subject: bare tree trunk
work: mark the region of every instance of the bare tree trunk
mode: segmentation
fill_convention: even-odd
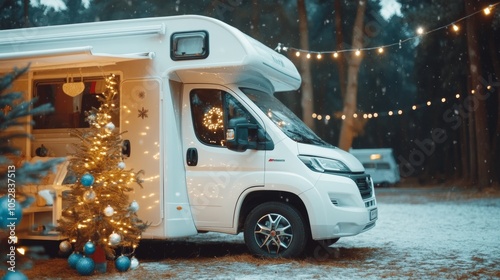
[[[302,109],[302,119],[308,127],[309,126],[313,130],[315,129],[314,120],[312,117],[313,111],[313,105],[314,107],[312,80],[309,60],[304,55],[301,57],[300,70],[302,78],[302,84],[301,89],[302,97],[301,101]],[[299,20],[300,48],[305,50],[309,50],[309,37],[308,32],[307,13],[304,0],[299,0],[297,1]]]
[[[473,185],[477,184],[478,179],[477,166],[477,155],[476,151],[477,145],[475,131],[475,116],[473,112],[471,112],[471,115],[469,119],[468,128],[469,148],[468,152],[469,158],[469,170],[470,178],[469,176],[470,181]]]
[[[24,18],[24,22],[23,27],[26,28],[31,27],[31,25],[29,19],[29,0],[24,0],[23,3]]]
[[[460,136],[462,145],[460,145],[459,155],[461,156],[457,157],[457,159],[459,159],[461,163],[461,169],[458,174],[461,174],[462,179],[466,180],[466,181],[470,180],[470,176],[469,159],[470,158],[469,153],[470,149],[468,148],[469,142],[468,126],[466,122],[471,120],[464,120],[464,122],[460,129]]]
[[[359,69],[361,61],[361,56],[357,56],[353,51],[349,60],[348,58],[347,82],[346,93],[345,92],[343,113],[345,116],[341,129],[339,143],[339,148],[347,151],[351,148],[353,140],[355,136],[355,121],[353,115],[356,111],[357,105],[358,77]],[[362,48],[364,14],[366,9],[366,0],[360,0],[358,6],[355,22],[353,29],[353,36],[352,49],[358,49]]]
[[[493,159],[496,161],[491,163],[495,166],[493,166],[493,170],[500,170],[500,98],[497,98],[497,121],[495,131],[493,132],[492,143],[492,150],[491,154]],[[490,55],[494,70],[496,78],[500,77],[500,65],[498,56],[496,52],[497,48],[493,34],[489,35],[489,43]],[[500,183],[500,174],[496,174],[495,180]],[[498,83],[498,80],[493,82]],[[489,32],[493,33],[492,31]]]
[[[475,109],[473,113],[475,121],[475,146],[473,152],[475,151],[477,155],[477,159],[476,164],[478,180],[477,179],[478,187],[480,188],[488,186],[492,177],[490,150],[490,142],[487,124],[487,116],[486,99],[487,89],[480,84],[481,73],[479,72],[481,68],[479,57],[478,38],[476,31],[475,17],[471,17],[467,19],[467,39],[470,69],[471,89],[474,90],[474,96],[471,96],[474,101],[474,107]],[[473,3],[476,0],[465,0],[465,8],[466,14],[471,14],[475,11]]]
[[[260,2],[257,0],[252,0],[252,12],[251,23],[253,26],[254,27],[250,29],[250,33],[253,38],[259,38],[259,29],[260,15],[261,13],[259,8],[260,6],[258,2]]]
[[[336,45],[336,49],[339,50],[342,48],[344,41],[343,37],[342,22],[342,2],[338,0],[334,0],[335,21],[335,25]],[[340,58],[338,61],[338,69],[340,88],[341,96],[343,101],[345,95],[346,89],[346,77],[345,64],[344,59]]]

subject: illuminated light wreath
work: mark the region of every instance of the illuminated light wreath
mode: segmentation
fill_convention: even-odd
[[[210,130],[215,130],[222,129],[223,127],[223,113],[221,109],[216,107],[212,107],[208,112],[204,114],[203,122],[204,126]]]

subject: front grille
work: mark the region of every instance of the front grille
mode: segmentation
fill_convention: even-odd
[[[372,192],[371,179],[369,175],[362,175],[361,177],[357,176],[350,177],[355,181],[355,182],[358,187],[359,190],[362,198],[365,199],[372,197]]]
[[[344,173],[336,173],[336,175],[347,177],[353,180],[357,186],[360,192],[361,196],[363,200],[373,197],[372,180],[370,176],[370,175],[364,173],[360,174]]]

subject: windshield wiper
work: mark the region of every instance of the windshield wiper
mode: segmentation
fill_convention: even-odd
[[[298,136],[298,140],[297,138],[291,138],[294,140],[298,142],[309,144],[310,144],[314,143],[313,139],[309,138],[305,136],[299,132],[292,130],[288,130],[286,131],[294,135]]]
[[[297,131],[287,129],[289,130],[286,131],[294,135],[298,136],[299,139],[290,137],[297,142],[308,144],[317,144],[323,146],[331,146],[323,140],[319,138],[313,137],[308,137],[304,135]]]

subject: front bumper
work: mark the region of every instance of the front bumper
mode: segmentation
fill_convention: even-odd
[[[323,174],[319,179],[314,188],[302,194],[301,197],[305,198],[317,197],[322,203],[311,203],[310,211],[308,213],[310,222],[312,238],[316,240],[330,239],[356,235],[374,227],[378,218],[377,204],[374,191],[373,183],[368,174],[351,174],[347,176],[342,175]]]

